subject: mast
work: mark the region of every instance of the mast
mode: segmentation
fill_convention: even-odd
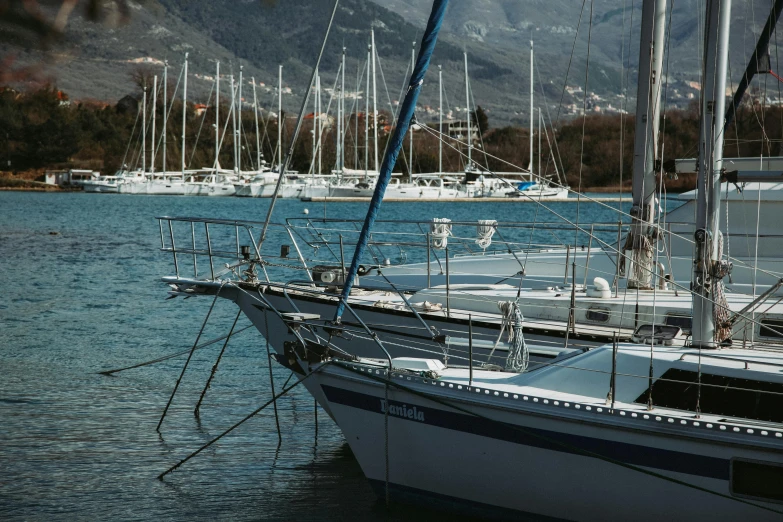
[[[439,174],[443,173],[442,159],[443,131],[443,118],[442,95],[442,69],[441,65],[438,65],[439,87],[439,132],[440,136],[439,141]]]
[[[313,91],[313,111],[312,132],[313,136],[311,160],[311,165],[310,169],[314,174],[316,167],[317,143],[317,126],[316,126],[318,106],[317,101],[317,85],[318,71],[316,71],[312,87]]]
[[[531,39],[530,44],[530,118],[529,149],[530,149],[529,168],[529,180],[533,182],[533,166],[534,168],[533,159],[533,152],[534,114],[534,57],[533,42]]]
[[[538,111],[538,168],[538,172],[539,178],[542,174],[541,165],[542,156],[541,137],[541,130],[542,118],[541,109],[539,106]]]
[[[238,143],[237,136],[236,107],[236,89],[233,74],[230,76],[231,98],[231,110],[232,128],[234,164],[234,172],[238,171],[237,164],[238,166],[238,152],[237,147]]]
[[[339,172],[340,171],[341,149],[342,118],[342,91],[341,89],[337,99],[337,120],[336,147],[335,170]],[[343,65],[342,60],[344,60],[344,47],[343,50],[343,59],[341,60],[341,64],[338,70],[338,79],[343,70]],[[338,87],[340,90],[342,87]]]
[[[364,160],[365,172],[365,181],[368,176],[369,152],[369,128],[370,106],[370,87],[371,53],[372,46],[368,46],[367,61],[366,93],[365,106],[365,156]]]
[[[181,165],[183,177],[185,172],[185,151],[186,137],[185,133],[186,129],[187,97],[187,85],[188,63],[188,53],[185,53],[183,84],[183,101],[182,124],[182,134],[181,157]]]
[[[163,106],[163,122],[162,159],[162,172],[165,174],[167,167],[166,154],[167,119],[168,115],[167,103],[168,101],[167,94],[167,84],[168,86],[167,76],[168,62],[164,61],[163,90],[164,97]]]
[[[472,164],[472,145],[471,122],[469,88],[468,63],[467,54],[468,53],[464,52],[465,85],[466,89],[466,105],[467,135],[468,169]]]
[[[630,257],[630,267],[625,271],[626,257],[621,259],[621,274],[627,275],[627,288],[652,289],[652,276],[654,272],[655,212],[655,196],[656,184],[655,165],[660,116],[661,83],[665,28],[666,0],[644,0],[642,10],[639,64],[639,74],[635,128],[633,176],[633,205],[631,209],[632,225],[623,250],[632,250]]]
[[[215,110],[215,155],[214,168],[216,172],[219,167],[219,159],[220,137],[219,100],[220,102],[220,62],[216,61],[216,87]]]
[[[411,125],[409,132],[409,176],[411,182],[413,178],[413,126]],[[411,74],[415,66],[415,49],[416,43],[414,40],[412,44],[411,57]]]
[[[146,103],[147,95],[146,80],[143,89],[142,119],[143,120],[142,131],[142,172],[146,172],[146,116],[147,118],[146,109]]]
[[[355,132],[353,141],[354,161],[353,165],[355,170],[359,170],[359,149],[358,145],[359,133],[359,121],[360,103],[358,95],[361,85],[361,66],[357,62],[357,82],[355,90],[355,103],[351,105],[355,111],[353,115],[354,119]]]
[[[722,237],[719,230],[720,180],[723,163],[723,130],[726,100],[725,95],[731,9],[731,0],[708,0],[706,20],[703,85],[701,107],[695,243],[697,252],[694,258],[693,291],[693,329],[692,344],[697,347],[714,348],[730,335],[730,331],[717,321],[715,317],[725,314],[722,278],[730,271],[730,265],[721,260],[722,248]]]
[[[255,119],[255,133],[256,137],[257,159],[257,167],[259,172],[261,171],[261,167],[262,153],[260,146],[259,123],[258,115],[257,98],[256,85],[255,78],[251,77],[253,85],[253,103]]]
[[[237,169],[238,173],[241,173],[242,150],[242,122],[241,118],[242,106],[242,95],[243,73],[243,66],[240,64],[239,80],[237,97],[236,101],[237,119]]]
[[[279,64],[278,87],[278,115],[277,119],[278,133],[277,154],[278,164],[282,166],[282,128],[283,124],[282,119],[282,74],[283,66]],[[278,168],[278,171],[282,170]],[[282,172],[278,173],[282,174]]]
[[[377,99],[376,76],[376,52],[374,30],[371,30],[372,60],[372,78],[373,100],[373,121],[374,143],[374,169],[376,173],[379,172],[378,153],[378,124]]]
[[[341,91],[340,98],[341,114],[339,123],[340,127],[340,152],[339,163],[340,161],[339,171],[342,172],[345,164],[345,139],[346,131],[345,108],[345,84],[346,50],[343,46],[342,61]]]
[[[155,75],[153,81],[153,91],[152,114],[152,137],[151,144],[150,167],[150,171],[154,173],[155,167],[155,148],[156,126],[156,117],[157,95],[157,75]]]
[[[318,142],[317,146],[318,160],[318,174],[322,174],[322,144],[323,124],[321,116],[322,106],[320,75],[317,75],[316,80],[316,87],[317,91],[316,98],[318,114],[317,113],[318,127]]]

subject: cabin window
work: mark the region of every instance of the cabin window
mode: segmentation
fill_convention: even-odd
[[[770,382],[701,373],[701,392],[699,402],[702,413],[769,422],[783,422],[783,383]],[[652,392],[653,406],[690,411],[695,411],[699,389],[698,382],[698,372],[671,368],[653,383]],[[641,404],[648,404],[649,388],[634,401]]]
[[[590,309],[586,311],[586,318],[588,321],[599,322],[604,323],[609,321],[610,317],[610,311],[603,309]]]
[[[678,327],[685,331],[685,330],[690,331],[692,328],[692,317],[688,316],[670,314],[665,317],[665,324],[669,326],[673,326]]]
[[[733,495],[761,500],[783,503],[783,465],[740,459],[731,459],[731,491]]]
[[[783,321],[779,320],[762,320],[759,332],[759,336],[763,337],[779,339],[783,338]]]

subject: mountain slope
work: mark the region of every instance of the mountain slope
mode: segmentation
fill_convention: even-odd
[[[261,2],[254,0],[148,0],[140,5],[132,3],[131,23],[113,29],[76,19],[69,28],[74,54],[48,54],[42,70],[74,98],[116,100],[134,89],[130,75],[139,59],[170,60],[172,77],[176,78],[185,52],[190,52],[190,99],[205,101],[210,89],[215,60],[221,60],[221,73],[237,75],[239,63],[245,66],[245,75],[265,84],[259,93],[262,105],[273,106],[278,63],[284,65],[284,82],[294,92],[285,99],[286,111],[297,111],[331,11],[331,2],[304,0]],[[612,0],[594,0],[590,28],[590,4],[565,0],[461,0],[451,2],[432,65],[443,65],[447,109],[465,106],[463,50],[469,54],[470,76],[475,102],[488,109],[491,125],[527,122],[528,57],[531,34],[536,46],[537,84],[542,83],[551,107],[558,103],[565,83],[573,87],[584,87],[588,29],[591,43],[588,89],[598,94],[588,105],[605,110],[621,107],[623,87],[627,85],[630,98],[635,94],[635,74],[625,76],[629,62],[632,68],[638,59],[639,10]],[[410,58],[411,41],[419,40],[431,3],[425,0],[342,0],[321,67],[323,85],[332,85],[343,45],[347,48],[347,86],[356,85],[358,71],[364,66],[370,26],[375,28],[380,67],[388,86],[379,83],[379,108],[386,108],[399,97]],[[699,80],[699,1],[678,0],[672,14],[669,72],[670,84],[669,103],[683,105],[698,92],[686,83]],[[735,2],[732,19],[732,75],[736,84],[769,7],[746,1]],[[434,67],[421,96],[421,105],[437,106],[437,87]],[[41,53],[25,52],[18,54],[19,63],[37,63],[43,59]],[[577,89],[573,96],[565,95],[571,111],[582,108],[582,96]],[[773,70],[781,71],[776,62],[777,53],[773,52]]]

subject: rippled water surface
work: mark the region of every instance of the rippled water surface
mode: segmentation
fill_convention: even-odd
[[[453,516],[398,505],[388,511],[373,494],[340,431],[321,410],[317,415],[311,396],[297,388],[279,401],[282,442],[279,446],[272,408],[259,414],[160,482],[156,476],[271,398],[268,363],[263,339],[252,327],[232,339],[201,409],[200,422],[192,411],[222,343],[196,352],[159,434],[154,430],[184,363],[184,356],[105,377],[97,372],[129,365],[191,348],[212,300],[202,299],[166,299],[166,288],[158,278],[172,273],[170,258],[159,251],[157,214],[263,220],[269,200],[50,193],[0,192],[0,519],[90,519],[431,520],[459,520]],[[536,205],[493,203],[386,203],[381,218],[535,220]],[[363,218],[367,205],[355,203],[324,204],[282,200],[278,204],[275,217],[301,216],[304,208],[320,216]],[[201,341],[226,334],[237,311],[230,302],[218,301]],[[618,219],[611,211],[593,204],[581,206],[582,221]],[[572,218],[577,213],[575,204],[551,204],[552,208]],[[282,367],[272,367],[278,390],[290,373]],[[556,220],[539,209],[538,219]],[[240,317],[238,328],[250,323]]]

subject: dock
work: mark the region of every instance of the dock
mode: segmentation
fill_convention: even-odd
[[[383,202],[424,202],[433,203],[437,202],[450,203],[536,203],[540,202],[553,203],[577,203],[580,199],[576,197],[535,199],[523,197],[517,198],[488,198],[466,197],[459,197],[455,198],[384,198]],[[305,198],[301,198],[301,201],[310,202],[342,202],[367,203],[372,199],[368,197],[309,197]],[[598,197],[582,196],[581,203],[587,203],[594,202],[609,203],[632,202],[632,197],[608,197],[604,196]]]

